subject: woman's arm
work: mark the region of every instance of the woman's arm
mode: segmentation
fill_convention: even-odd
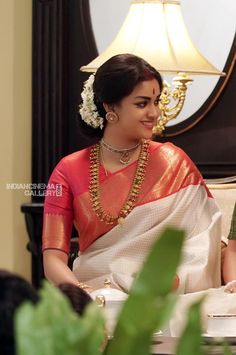
[[[67,264],[68,262],[68,256],[65,252],[58,250],[52,249],[48,249],[43,252],[43,258],[44,272],[47,279],[51,282],[56,285],[58,285],[61,283],[70,283],[74,284],[78,286],[78,281],[77,279]]]

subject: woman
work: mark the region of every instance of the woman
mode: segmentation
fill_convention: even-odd
[[[225,291],[225,292],[232,293],[236,293],[236,202],[235,204],[231,222],[231,226],[228,238],[229,242],[226,248],[224,261],[223,268],[223,277],[226,284]]]
[[[82,94],[83,102],[80,109],[81,118],[93,134],[98,136],[98,143],[81,151],[73,153],[60,161],[51,176],[49,186],[61,185],[62,196],[54,196],[49,189],[45,202],[43,237],[44,270],[47,278],[55,283],[70,282],[84,287],[83,282],[94,288],[100,288],[107,277],[112,281],[112,286],[128,292],[133,280],[152,244],[166,226],[174,226],[185,230],[187,234],[182,264],[178,271],[179,284],[183,292],[190,292],[220,285],[220,214],[196,167],[184,152],[170,143],[161,144],[151,141],[152,131],[160,114],[160,110],[158,105],[162,87],[161,75],[151,66],[141,58],[129,54],[115,55],[102,65],[87,81]],[[66,266],[73,220],[79,234],[80,253],[74,263],[73,272]]]

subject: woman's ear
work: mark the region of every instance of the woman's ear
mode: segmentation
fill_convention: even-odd
[[[105,103],[103,103],[103,106],[106,112],[110,112],[113,111],[113,106],[109,104]]]
[[[111,123],[115,123],[118,122],[119,118],[115,111],[114,110],[114,105],[110,105],[110,104],[103,103],[103,106],[106,112],[106,118],[107,122]]]

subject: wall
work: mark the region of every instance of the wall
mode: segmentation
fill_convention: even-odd
[[[1,170],[0,185],[1,189],[0,218],[1,231],[0,242],[0,267],[17,272],[28,279],[30,278],[30,254],[26,249],[27,237],[23,213],[19,212],[21,204],[29,201],[29,197],[25,196],[23,189],[7,189],[6,184],[9,183],[25,184],[31,181],[31,64],[31,44],[32,0],[0,0],[0,46],[1,50],[0,63],[0,113],[1,126],[0,133],[0,156]]]

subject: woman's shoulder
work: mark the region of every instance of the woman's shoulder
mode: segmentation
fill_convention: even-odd
[[[89,165],[89,158],[91,146],[87,148],[83,149],[72,153],[61,158],[55,167],[53,171],[51,176],[54,176],[55,174],[60,177],[64,178],[69,181],[79,178],[81,179],[82,176],[87,174]]]
[[[151,156],[153,161],[159,162],[160,160],[166,162],[166,164],[174,166],[179,169],[180,167],[187,168],[187,166],[189,170],[196,170],[196,167],[192,160],[184,150],[171,142],[167,142],[163,143],[155,142],[152,141],[150,145],[150,150]]]
[[[74,193],[78,193],[87,185],[89,173],[89,166],[90,158],[89,160],[90,152],[90,147],[74,152],[62,158],[58,163],[51,174],[50,181],[56,181],[60,183],[68,184]]]
[[[150,151],[152,155],[152,152],[155,156],[155,152],[157,154],[165,155],[171,157],[180,157],[188,159],[188,157],[186,153],[179,147],[175,145],[171,142],[166,142],[162,143],[155,141],[151,141],[150,144]]]
[[[88,147],[81,150],[71,153],[67,155],[62,158],[61,159],[58,164],[58,167],[65,168],[77,167],[86,164],[88,164],[89,160],[89,156],[91,147]]]
[[[161,143],[155,142],[151,142],[150,146],[152,151],[151,155],[150,164],[151,167],[158,166],[160,170],[162,168],[166,172],[168,168],[171,176],[172,173],[174,176],[181,175],[184,180],[184,184],[202,184],[202,177],[200,172],[193,161],[191,159],[185,152],[184,150],[170,142]]]

